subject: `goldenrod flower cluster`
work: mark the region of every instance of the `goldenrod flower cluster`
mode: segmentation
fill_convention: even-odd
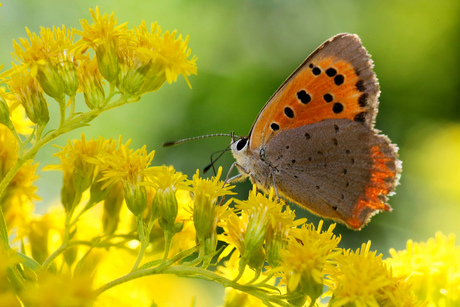
[[[455,245],[455,237],[440,234],[424,243],[408,242],[406,251],[390,250],[391,258],[384,259],[367,243],[355,251],[338,247],[341,236],[333,233],[335,224],[323,230],[323,221],[316,225],[295,217],[295,213],[285,202],[275,197],[275,190],[265,196],[253,188],[246,200],[233,199],[233,187],[224,181],[221,167],[213,178],[204,179],[197,171],[191,180],[172,167],[154,165],[154,152],[148,152],[145,146],[139,149],[131,148],[131,140],[81,137],[62,146],[56,154],[60,164],[45,167],[63,172],[60,203],[49,207],[43,215],[34,214],[36,167],[33,158],[40,148],[60,135],[88,124],[102,112],[139,100],[144,93],[157,90],[165,83],[173,83],[180,74],[185,77],[196,73],[195,59],[187,46],[188,38],[183,39],[174,32],[164,31],[155,23],[148,28],[145,23],[130,30],[126,23],[119,25],[113,15],[101,14],[97,8],[91,11],[93,22],[82,20],[80,30],[63,28],[41,29],[39,36],[27,30],[28,38],[14,42],[14,63],[11,69],[1,74],[0,107],[0,306],[121,306],[194,305],[195,300],[184,302],[175,287],[180,283],[199,301],[200,295],[192,279],[202,279],[221,284],[226,288],[223,306],[458,306],[460,302],[460,247]],[[60,109],[60,126],[48,128],[49,119],[48,107]],[[75,113],[76,95],[81,93],[86,103],[87,112]],[[55,107],[47,102],[52,99],[58,103]]]

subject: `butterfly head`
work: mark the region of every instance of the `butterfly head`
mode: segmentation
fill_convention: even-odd
[[[249,138],[247,137],[242,137],[238,138],[232,139],[231,148],[232,153],[238,165],[244,168],[245,169],[249,169],[248,166],[251,165],[251,158],[249,146]]]

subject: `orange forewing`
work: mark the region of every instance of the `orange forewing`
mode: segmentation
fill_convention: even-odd
[[[259,148],[261,144],[267,143],[270,138],[280,131],[297,127],[321,121],[327,119],[347,118],[353,120],[356,115],[367,110],[359,105],[359,99],[363,93],[359,91],[356,85],[360,79],[352,65],[343,60],[332,57],[328,57],[316,62],[314,58],[310,61],[306,61],[300,69],[294,74],[267,104],[259,116],[251,132],[251,148]],[[324,72],[330,68],[336,69],[337,73],[344,76],[344,82],[340,85],[336,85],[334,81],[334,77],[330,77]],[[296,94],[302,89],[311,96],[311,101],[305,104],[300,101]],[[294,111],[294,118],[288,118],[284,112],[286,106]],[[338,113],[333,112],[333,107],[335,103],[340,103],[343,107],[342,111]],[[318,75],[314,75],[310,66],[311,62],[316,67],[320,69],[322,73]],[[269,126],[273,123],[279,125],[281,129],[277,131],[273,131]],[[326,94],[332,95],[332,101],[326,102],[324,98]]]

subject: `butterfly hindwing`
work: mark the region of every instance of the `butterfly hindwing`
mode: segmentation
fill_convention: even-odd
[[[277,187],[281,194],[313,212],[322,216],[342,221],[352,228],[359,229],[369,220],[371,216],[379,211],[388,211],[392,208],[386,204],[387,195],[393,191],[399,177],[400,167],[395,148],[386,136],[376,134],[366,126],[347,119],[332,119],[284,131],[273,137],[265,147],[265,159],[274,172]]]

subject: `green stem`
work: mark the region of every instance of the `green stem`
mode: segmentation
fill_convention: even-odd
[[[70,97],[71,105],[70,103],[69,119],[72,119],[75,113],[75,95],[74,95]]]
[[[16,139],[16,141],[19,143],[17,144],[22,144],[22,140],[21,138],[12,124],[11,125],[7,125],[10,130],[13,134]]]
[[[168,230],[166,231],[164,231],[165,242],[165,246],[164,253],[163,261],[166,261],[168,258],[171,245],[173,234],[172,236],[172,231]]]
[[[2,207],[0,202],[0,234],[1,246],[2,246],[4,251],[5,251],[9,250],[10,246],[9,245],[8,232],[6,223],[3,212]]]
[[[27,161],[34,158],[40,148],[52,140],[65,133],[77,128],[85,125],[103,112],[115,108],[124,104],[128,101],[128,96],[122,96],[117,100],[100,109],[94,109],[75,117],[65,121],[65,108],[60,107],[61,111],[61,123],[58,128],[37,141],[30,149],[22,154],[0,183],[0,202],[8,185],[21,167]],[[0,210],[0,239],[2,244],[5,249],[9,249],[8,236],[7,228],[5,218],[2,210]],[[13,132],[18,140],[20,142],[20,136]],[[112,93],[108,96],[111,98],[116,93]],[[51,262],[55,257],[50,259]],[[49,265],[50,262],[46,263]]]
[[[144,257],[145,251],[149,243],[149,233],[146,233],[145,225],[141,214],[137,216],[138,228],[139,236],[141,244],[140,250],[137,258],[135,263],[132,268],[131,272],[134,272],[139,267],[140,263]]]
[[[283,298],[279,295],[277,291],[270,291],[249,285],[245,285],[239,284],[229,279],[208,270],[200,268],[181,265],[173,266],[169,266],[172,261],[167,261],[157,267],[144,270],[139,270],[128,274],[106,284],[95,290],[96,296],[116,286],[141,277],[160,274],[173,274],[177,276],[201,279],[213,281],[220,283],[225,287],[230,287],[252,295],[262,300],[267,305],[271,306],[275,303],[282,306],[292,306],[287,302],[285,302]]]
[[[42,267],[43,270],[47,270],[48,268],[55,259],[68,248],[68,245],[65,245],[64,243],[56,250],[43,262]]]
[[[60,112],[60,121],[59,128],[63,127],[65,125],[66,119],[65,113],[66,109],[65,98],[64,98],[61,100],[55,99],[58,101]]]
[[[34,144],[32,148],[31,148],[20,157],[16,163],[9,171],[3,179],[0,184],[0,200],[6,188],[9,183],[20,168],[27,160],[33,159],[40,148],[52,140],[63,134],[81,126],[84,126],[86,123],[91,121],[101,113],[108,110],[115,108],[122,105],[126,102],[128,98],[125,95],[118,100],[108,105],[102,109],[95,109],[79,115],[66,122],[64,126],[60,127],[47,135]]]
[[[64,234],[61,246],[51,255],[45,260],[42,266],[46,270],[52,262],[63,252],[66,251],[69,246],[70,240],[70,231],[73,225],[72,221],[72,217],[76,207],[78,204],[81,198],[82,194],[82,192],[76,192],[76,194],[73,203],[71,207],[66,213],[66,218],[65,223]]]

